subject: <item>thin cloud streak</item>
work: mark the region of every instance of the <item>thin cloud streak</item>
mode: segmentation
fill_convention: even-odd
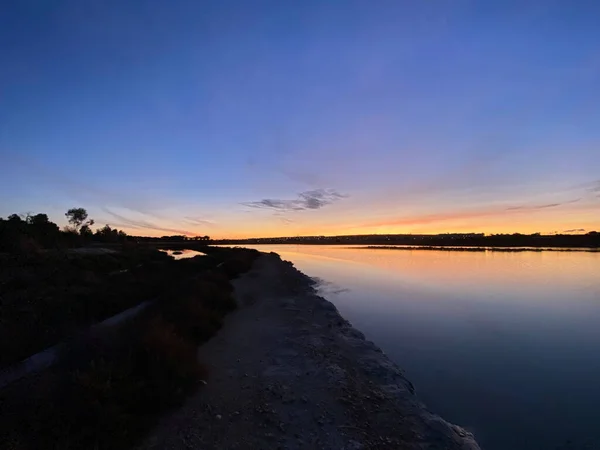
[[[548,204],[536,205],[530,205],[532,206],[524,205],[506,208],[507,211],[522,210],[522,211],[527,210],[537,210],[541,209],[552,208],[564,205],[571,204],[579,202],[583,198],[579,198],[564,202],[560,202]]]
[[[46,184],[49,188],[57,190],[70,197],[82,202],[96,204],[111,204],[120,206],[135,212],[154,217],[158,219],[164,219],[153,211],[155,204],[155,199],[148,198],[137,196],[132,196],[126,193],[111,191],[80,180],[71,175],[55,169],[50,170],[42,163],[32,158],[16,154],[9,153],[2,156],[6,163],[24,169],[27,177],[34,177],[37,181],[41,181]]]
[[[493,210],[477,211],[470,211],[451,213],[437,213],[418,216],[410,217],[367,223],[360,225],[360,228],[364,228],[386,226],[398,226],[421,225],[444,221],[462,219],[470,219],[479,218],[498,215],[499,211],[496,209]]]
[[[388,226],[415,226],[432,224],[432,223],[456,220],[465,220],[480,219],[488,217],[499,217],[509,214],[521,214],[529,212],[555,208],[560,206],[579,202],[582,199],[575,199],[570,201],[541,205],[513,207],[504,209],[498,208],[490,208],[479,210],[473,210],[450,212],[427,214],[422,215],[388,220],[369,223],[365,223],[359,226],[361,228],[366,228]]]
[[[217,226],[214,222],[204,219],[197,218],[188,216],[183,217],[188,224],[206,226],[213,228]]]
[[[158,231],[162,231],[179,234],[190,235],[194,235],[198,234],[186,230],[164,227],[159,226],[150,222],[142,220],[131,219],[119,214],[112,211],[107,208],[103,207],[102,210],[108,214],[116,218],[128,226],[140,229],[149,229]]]

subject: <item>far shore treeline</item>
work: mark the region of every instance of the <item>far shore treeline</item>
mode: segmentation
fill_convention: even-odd
[[[239,239],[212,240],[212,244],[236,245],[240,246],[249,245],[278,245],[283,244],[306,245],[342,245],[389,246],[399,246],[456,247],[521,247],[550,248],[554,247],[565,248],[600,248],[600,233],[596,231],[591,231],[584,234],[560,234],[544,235],[539,233],[529,234],[515,233],[509,234],[457,233],[451,233],[431,235],[423,234],[393,234],[330,236],[309,236]]]

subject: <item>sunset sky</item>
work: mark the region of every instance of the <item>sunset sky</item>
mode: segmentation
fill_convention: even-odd
[[[378,233],[499,232],[561,232],[600,229],[600,3],[579,1],[400,1],[285,1],[59,1],[26,0],[7,2],[0,8],[0,217],[13,213],[44,212],[62,226],[66,209],[83,205],[100,226],[106,223],[136,235],[193,234],[227,237]]]

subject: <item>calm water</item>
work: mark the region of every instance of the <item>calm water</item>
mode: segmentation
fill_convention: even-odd
[[[201,256],[205,255],[205,253],[193,250],[185,249],[181,250],[159,250],[166,253],[170,256],[177,260],[182,259],[189,258],[197,256]]]
[[[341,313],[403,368],[416,387],[418,395],[432,411],[474,432],[484,450],[599,450],[600,443],[600,253],[528,252],[518,253],[373,250],[345,249],[337,246],[256,246],[262,251],[275,251],[308,275],[322,278],[322,294],[335,303]]]

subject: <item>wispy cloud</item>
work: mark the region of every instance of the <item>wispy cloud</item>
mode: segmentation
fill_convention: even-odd
[[[584,194],[591,194],[596,197],[600,198],[600,179],[590,181],[578,184],[571,186],[568,190],[575,191],[573,190],[583,191]]]
[[[575,229],[563,230],[563,233],[578,233],[585,232],[586,230],[582,228],[578,228],[580,229]]]
[[[570,201],[551,203],[547,204],[535,205],[527,205],[515,206],[506,208],[507,211],[520,210],[537,210],[541,209],[552,208],[560,206],[574,203],[578,202],[582,199],[580,198],[569,200]]]
[[[258,201],[241,203],[242,205],[254,208],[268,209],[280,211],[292,211],[315,210],[331,204],[347,196],[332,189],[318,189],[299,193],[297,199],[263,199]]]
[[[415,216],[395,218],[391,218],[388,220],[377,221],[361,224],[360,228],[370,227],[391,226],[408,226],[425,225],[444,221],[477,219],[496,215],[500,212],[495,209],[489,209],[485,210],[478,210],[447,212],[426,214]]]
[[[145,194],[130,193],[119,190],[111,190],[104,186],[98,187],[91,183],[82,180],[72,173],[61,171],[55,168],[50,168],[37,160],[21,155],[8,153],[1,156],[2,163],[14,167],[18,170],[24,171],[24,177],[29,178],[34,182],[43,185],[46,189],[60,192],[75,201],[80,202],[88,207],[106,204],[112,205],[157,218],[162,219],[155,211],[158,204],[156,197]]]
[[[537,205],[526,205],[507,208],[491,207],[458,211],[450,211],[435,213],[401,217],[390,218],[390,219],[361,224],[359,228],[364,228],[388,226],[418,226],[432,224],[439,222],[450,221],[471,221],[491,217],[502,217],[513,214],[517,215],[531,213],[534,211],[548,209],[579,202],[582,199],[574,199],[569,201]]]
[[[120,214],[114,212],[108,209],[103,207],[102,210],[106,213],[119,220],[120,222],[119,226],[130,227],[138,229],[147,229],[166,232],[171,233],[189,235],[195,235],[197,234],[186,230],[178,229],[174,228],[164,227],[145,220],[135,219],[131,219]]]
[[[213,222],[205,219],[194,217],[186,216],[184,218],[186,222],[191,224],[194,225],[198,225],[211,227],[216,227],[216,224]]]

